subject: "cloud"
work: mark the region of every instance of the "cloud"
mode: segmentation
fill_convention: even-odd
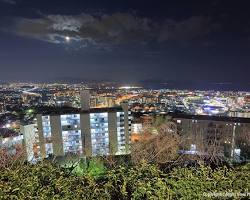
[[[179,21],[168,19],[162,20],[161,22],[152,20],[151,18],[139,17],[130,13],[124,13],[104,14],[96,16],[84,13],[79,15],[46,15],[36,19],[20,18],[13,19],[11,26],[5,28],[5,30],[10,31],[17,35],[42,40],[48,42],[60,44],[61,43],[67,43],[65,36],[70,37],[70,41],[73,43],[83,43],[80,45],[85,47],[90,45],[99,46],[107,46],[129,44],[146,44],[151,42],[164,43],[171,41],[177,41],[181,42],[185,41],[189,41],[205,37],[215,30],[215,26],[210,17],[196,16]]]
[[[180,41],[187,41],[195,39],[198,39],[208,35],[213,31],[216,30],[217,24],[213,24],[211,18],[207,17],[200,16],[196,17],[191,17],[182,21],[177,22],[175,21],[171,21],[167,20],[160,29],[159,37],[159,41],[173,40]]]
[[[0,0],[1,2],[13,5],[17,4],[16,3],[16,1],[12,0]]]

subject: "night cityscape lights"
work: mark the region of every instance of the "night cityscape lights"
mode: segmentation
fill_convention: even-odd
[[[0,199],[59,199],[142,200],[157,199],[161,200],[182,199],[250,199],[250,73],[250,1],[188,0],[171,1],[167,0],[107,0],[0,0]]]

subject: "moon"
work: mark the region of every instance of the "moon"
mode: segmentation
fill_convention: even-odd
[[[68,36],[66,36],[65,39],[68,43],[70,41],[70,37]]]

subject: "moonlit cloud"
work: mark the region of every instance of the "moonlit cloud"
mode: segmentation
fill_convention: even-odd
[[[162,22],[157,22],[149,18],[145,18],[134,15],[130,13],[125,13],[103,14],[99,16],[92,15],[84,13],[79,15],[47,15],[40,18],[33,19],[23,18],[16,18],[13,23],[12,26],[7,28],[11,32],[20,36],[27,37],[57,44],[65,43],[65,36],[69,37],[72,42],[84,43],[80,46],[86,47],[86,40],[88,45],[102,46],[108,46],[128,44],[146,44],[151,42],[164,43],[171,41],[185,41],[194,40],[198,38],[206,37],[210,33],[215,30],[215,26],[209,17],[197,16],[191,17],[181,21],[169,19],[162,20]]]
[[[82,25],[81,21],[76,18],[75,18],[72,16],[67,16],[55,15],[46,16],[48,21],[51,21],[52,25],[52,30],[59,31],[66,31],[75,32],[79,32],[79,31],[82,26]]]

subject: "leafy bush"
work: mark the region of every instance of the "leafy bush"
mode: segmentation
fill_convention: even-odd
[[[35,165],[26,164],[10,169],[5,169],[0,175],[0,199],[42,199],[46,200],[51,199],[60,199],[64,200],[73,199],[110,199],[108,195],[101,186],[96,183],[95,179],[89,176],[83,177],[80,178],[71,174],[66,170],[48,162],[43,162]]]
[[[104,175],[106,173],[106,169],[104,165],[101,161],[102,160],[98,159],[93,158],[87,162],[80,160],[74,168],[73,170],[73,174],[76,174],[78,176],[82,176],[87,175],[95,177],[98,177]]]
[[[173,199],[204,199],[204,193],[211,193],[215,192],[217,193],[221,192],[226,193],[226,192],[231,193],[247,193],[250,189],[250,165],[246,165],[245,167],[239,167],[235,169],[229,169],[225,167],[220,168],[213,170],[209,167],[202,166],[198,169],[194,168],[177,168],[172,171],[169,178],[168,177],[168,182],[171,187],[173,194]]]
[[[204,192],[229,192],[242,193],[250,191],[250,165],[241,166],[233,169],[221,168],[213,170],[208,167],[202,166],[198,168],[176,168],[167,173],[162,172],[157,166],[144,163],[134,166],[129,167],[121,166],[111,170],[107,170],[102,176],[95,176],[95,173],[86,173],[81,176],[77,176],[69,170],[61,167],[49,162],[42,162],[35,165],[24,163],[2,170],[0,174],[0,199],[42,199],[46,200],[51,199],[57,200],[84,199],[99,199],[103,200],[107,199],[116,200],[120,199],[124,200],[133,199],[137,200],[142,199],[203,199],[209,198],[204,196]]]

